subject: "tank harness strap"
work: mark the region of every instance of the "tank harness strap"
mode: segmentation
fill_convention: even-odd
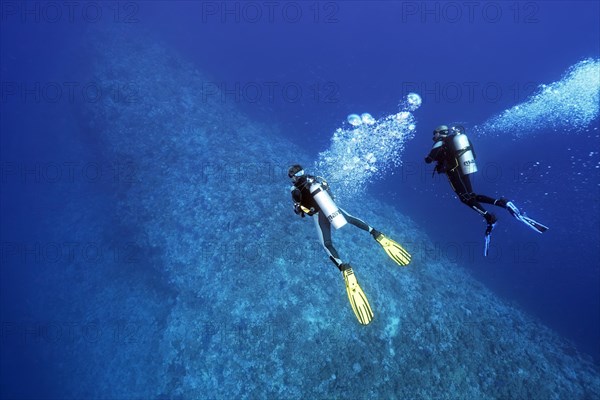
[[[456,157],[459,158],[464,154],[469,151],[472,151],[472,147],[470,146],[468,146],[463,149],[457,152]]]

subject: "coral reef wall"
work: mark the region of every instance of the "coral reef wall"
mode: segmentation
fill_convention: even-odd
[[[157,307],[136,309],[138,302],[121,299],[119,304],[130,303],[133,315],[148,322],[147,335],[114,355],[108,348],[96,356],[114,359],[111,369],[100,368],[108,364],[95,361],[69,389],[72,395],[108,398],[297,399],[306,398],[515,399],[588,399],[600,397],[600,376],[591,363],[577,354],[557,335],[513,306],[507,305],[456,265],[430,251],[428,237],[408,217],[400,214],[390,206],[368,197],[345,208],[412,250],[415,259],[408,268],[398,268],[367,233],[349,226],[333,234],[342,257],[351,262],[376,314],[371,326],[359,326],[348,303],[341,274],[325,257],[311,220],[297,217],[291,208],[285,170],[290,162],[310,163],[314,160],[300,148],[278,135],[276,129],[245,118],[233,105],[202,95],[203,82],[211,79],[156,41],[99,34],[92,52],[91,79],[109,87],[134,85],[128,102],[105,97],[100,104],[89,104],[78,114],[81,127],[99,137],[99,147],[108,160],[125,160],[135,166],[135,179],[114,193],[116,217],[143,254],[152,254],[152,264],[136,266],[136,271],[123,270],[117,280],[95,275],[96,285],[127,285],[134,280],[138,298],[146,296]],[[102,298],[133,295],[122,289]],[[151,314],[160,308],[161,318]]]

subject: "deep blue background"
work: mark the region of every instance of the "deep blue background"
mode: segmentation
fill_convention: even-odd
[[[302,17],[295,24],[281,13],[284,2],[277,6],[271,22],[265,12],[260,22],[252,22],[253,15],[211,14],[206,13],[207,3],[220,8],[222,3],[202,2],[141,2],[127,28],[150,31],[214,78],[207,86],[221,84],[228,88],[258,86],[265,91],[256,103],[242,96],[237,105],[255,119],[278,125],[282,134],[315,155],[328,147],[332,132],[344,123],[347,113],[368,112],[377,117],[396,112],[398,102],[411,89],[421,93],[424,105],[417,112],[417,136],[408,144],[404,155],[405,169],[372,185],[371,192],[413,218],[440,246],[456,242],[461,250],[457,260],[504,299],[513,301],[577,344],[580,349],[600,361],[599,246],[599,182],[598,130],[580,133],[546,131],[517,141],[511,136],[474,138],[480,162],[500,164],[503,177],[496,179],[475,178],[475,189],[490,195],[506,195],[552,229],[541,238],[498,210],[501,221],[494,235],[494,243],[505,253],[499,260],[481,258],[478,246],[473,257],[465,251],[465,243],[480,243],[484,227],[477,216],[454,199],[445,180],[432,178],[422,160],[431,147],[431,128],[441,123],[459,121],[470,127],[524,100],[537,84],[556,82],[570,66],[587,57],[599,58],[599,2],[492,2],[503,15],[494,23],[477,6],[471,21],[465,8],[459,19],[449,3],[427,3],[434,14],[406,14],[423,2],[380,2],[301,2]],[[91,25],[77,18],[75,23],[23,22],[18,18],[2,14],[0,71],[3,82],[72,81],[84,76],[85,54],[72,51],[81,47],[81,33]],[[71,119],[74,105],[67,102],[34,104],[13,98],[1,101],[1,162],[21,162],[28,165],[59,160],[81,160],[95,154],[96,140],[81,133]],[[63,194],[53,185],[26,185],[16,179],[2,180],[1,202],[2,242],[47,240],[41,222],[48,213],[60,214]],[[30,310],[27,299],[35,292],[35,269],[13,268],[2,260],[1,299],[1,321],[19,320],[24,315],[43,316],[43,309]],[[23,355],[15,348],[15,354],[2,354],[3,361],[20,359],[21,367],[2,368],[2,380],[36,377],[43,380],[44,365],[36,364],[35,350]],[[101,196],[112,188],[108,185],[78,188],[81,198]],[[299,101],[290,102],[279,89],[288,84],[302,89]],[[501,88],[503,94],[492,100],[480,89],[492,86]],[[267,82],[276,82],[272,100],[267,95]],[[532,171],[527,165],[538,160],[543,172]],[[471,98],[467,89],[471,83],[479,83]],[[229,3],[231,9],[242,11],[243,3]],[[86,146],[72,146],[75,137]],[[36,382],[48,389],[53,382]]]

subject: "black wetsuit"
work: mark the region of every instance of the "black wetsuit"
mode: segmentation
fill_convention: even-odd
[[[425,163],[437,162],[435,169],[437,173],[446,173],[450,183],[454,191],[460,200],[465,204],[476,211],[485,218],[487,223],[490,225],[496,222],[496,217],[491,213],[485,210],[480,203],[490,204],[506,208],[506,200],[502,198],[496,199],[487,196],[474,193],[472,187],[469,175],[463,174],[453,149],[452,142],[453,136],[443,137],[436,141],[432,149],[429,154],[425,159]],[[471,151],[475,154],[469,141]]]
[[[331,224],[325,215],[320,212],[320,208],[310,192],[310,185],[309,180],[314,180],[318,182],[325,188],[329,195],[333,198],[328,186],[322,178],[309,175],[299,177],[291,188],[291,192],[294,203],[294,211],[303,218],[305,214],[312,216],[316,216],[315,222],[321,243],[334,263],[339,267],[342,263],[338,253],[332,243],[331,236]],[[349,223],[367,232],[371,232],[373,228],[361,220],[352,216],[340,208],[341,213]],[[300,206],[303,207],[310,212],[305,212]]]

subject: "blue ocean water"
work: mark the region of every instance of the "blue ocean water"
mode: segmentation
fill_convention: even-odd
[[[0,398],[437,398],[441,399],[596,398],[600,395],[600,243],[598,111],[600,39],[599,2],[134,2],[1,2],[0,7],[1,141]],[[344,284],[319,244],[312,222],[293,214],[285,171],[295,162],[326,172],[342,206],[403,244],[414,255],[410,267],[398,269],[366,234],[350,227],[334,232],[334,244],[352,264],[374,310],[375,320],[366,328],[357,323],[344,292]],[[482,257],[484,223],[456,199],[445,179],[422,161],[431,148],[431,130],[441,123],[464,125],[475,147],[480,170],[473,178],[474,190],[494,197],[505,196],[551,229],[539,236],[499,208],[489,257]],[[348,114],[369,112],[377,122],[357,133],[346,121]],[[418,93],[423,103],[405,116],[407,94]],[[592,72],[572,82],[570,73],[588,70]]]

